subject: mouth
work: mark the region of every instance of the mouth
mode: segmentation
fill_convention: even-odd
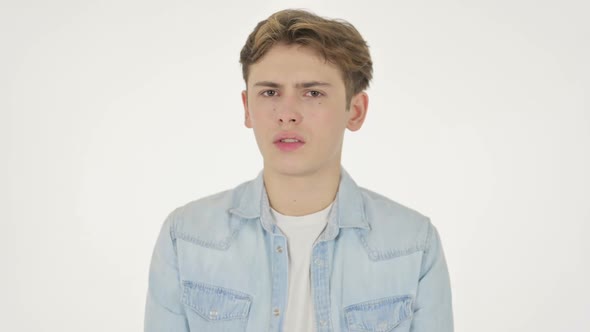
[[[298,149],[302,147],[306,142],[300,136],[293,134],[285,133],[287,134],[282,134],[275,137],[274,144],[279,150],[286,152],[293,151]]]
[[[292,138],[285,138],[274,142],[277,143],[304,143],[298,139]]]
[[[299,135],[297,133],[291,132],[284,132],[274,136],[274,140],[272,141],[276,144],[277,143],[305,143],[304,139]]]

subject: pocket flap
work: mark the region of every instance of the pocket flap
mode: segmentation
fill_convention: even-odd
[[[344,310],[347,324],[350,331],[361,332],[386,332],[391,331],[397,326],[407,319],[411,318],[412,314],[412,296],[394,296],[360,303],[348,306]]]
[[[243,319],[248,317],[249,310],[251,305],[252,299],[250,295],[229,289],[211,285],[189,281],[183,281],[183,289],[182,302],[208,321],[216,321],[238,319]]]

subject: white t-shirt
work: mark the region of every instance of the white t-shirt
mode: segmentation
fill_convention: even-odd
[[[332,206],[332,204],[323,210],[306,216],[289,216],[283,215],[271,208],[271,212],[276,221],[277,225],[287,238],[289,261],[289,280],[288,299],[284,321],[284,332],[292,332],[315,331],[315,322],[311,292],[310,269],[312,246],[327,224],[327,218]]]

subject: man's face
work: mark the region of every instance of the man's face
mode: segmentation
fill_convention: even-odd
[[[289,46],[280,44],[270,49],[264,57],[250,67],[247,90],[242,92],[245,114],[245,125],[253,130],[264,161],[265,170],[286,175],[303,176],[329,170],[339,169],[345,127],[355,131],[361,127],[367,108],[367,96],[364,92],[353,96],[349,111],[346,110],[346,91],[341,72],[336,66],[326,61],[312,49],[296,45]]]

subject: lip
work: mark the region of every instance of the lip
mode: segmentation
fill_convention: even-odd
[[[301,136],[295,133],[286,132],[275,135],[274,140],[274,144],[280,151],[288,152],[296,150],[302,147],[306,143]],[[284,139],[295,139],[299,141],[297,142],[289,143],[280,141]]]
[[[280,141],[284,139],[295,139],[304,144],[306,142],[305,141],[301,136],[296,133],[290,132],[283,132],[285,133],[280,133],[274,136],[273,144],[274,143],[281,143]],[[290,143],[293,144],[295,143]]]

